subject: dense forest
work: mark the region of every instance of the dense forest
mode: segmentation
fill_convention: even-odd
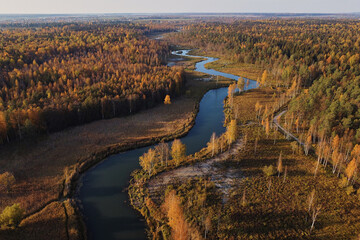
[[[297,86],[310,89],[304,92],[290,103],[288,115],[292,114],[306,123],[306,128],[310,128],[310,124],[317,127],[311,130],[317,135],[324,135],[328,137],[345,136],[355,143],[360,143],[360,57],[359,53],[360,47],[360,22],[355,20],[280,20],[236,21],[232,24],[224,23],[199,23],[185,26],[183,32],[169,37],[175,43],[199,48],[225,55],[233,61],[261,65],[265,66],[274,77],[278,85],[290,87],[295,80]]]
[[[45,132],[57,131],[67,127],[85,123],[95,120],[126,115],[151,106],[164,100],[165,95],[179,95],[182,89],[184,79],[182,69],[178,68],[171,68],[164,65],[166,59],[169,53],[169,47],[164,43],[149,39],[144,35],[156,32],[168,31],[172,28],[155,24],[95,23],[57,23],[27,27],[15,25],[8,25],[0,30],[0,143],[7,142]]]

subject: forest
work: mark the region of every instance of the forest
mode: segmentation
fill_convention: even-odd
[[[291,101],[288,114],[300,119],[306,123],[306,128],[310,128],[310,124],[316,126],[315,135],[323,134],[329,137],[346,136],[355,143],[360,143],[360,57],[359,53],[360,47],[360,22],[355,20],[318,20],[314,19],[298,20],[262,20],[252,21],[246,20],[230,23],[213,22],[192,24],[184,27],[184,31],[169,37],[173,43],[196,47],[221,54],[234,61],[241,63],[248,63],[265,66],[269,73],[274,76],[277,86],[284,86],[289,87],[295,82],[296,86],[308,89],[297,98]]]
[[[64,23],[36,25],[30,27],[11,25],[4,27],[0,31],[0,142],[4,143],[30,136],[61,130],[68,127],[90,122],[96,120],[128,115],[142,109],[150,107],[164,100],[165,95],[178,96],[183,88],[183,71],[179,68],[171,68],[164,65],[169,53],[168,45],[145,37],[146,34],[172,30],[165,26],[159,26],[155,24],[95,23],[75,23]]]
[[[125,239],[133,233],[152,239],[359,239],[360,232],[360,20],[348,18],[275,18],[256,18],[191,16],[178,19],[174,16],[154,18],[146,16],[126,21],[97,20],[40,22],[18,23],[0,23],[0,150],[0,189],[1,193],[0,238],[17,239],[21,236],[27,239],[86,239],[94,234],[94,239]],[[214,99],[221,102],[221,108],[207,108],[200,104],[210,91],[214,91]],[[207,123],[216,118],[219,110],[223,119],[218,121],[220,131]],[[209,74],[197,66],[198,62],[213,72]],[[46,135],[30,144],[26,140]],[[199,145],[199,149],[190,153],[192,145]]]
[[[244,73],[255,76],[260,88],[242,93],[244,81],[240,76],[237,84],[229,85],[229,93],[224,106],[226,133],[218,139],[214,134],[205,148],[193,155],[183,157],[183,162],[164,164],[163,159],[170,159],[176,141],[169,147],[161,145],[140,157],[141,171],[134,171],[129,195],[134,207],[147,219],[149,238],[170,239],[350,239],[359,236],[358,211],[360,193],[359,186],[360,138],[360,43],[359,20],[300,19],[236,20],[232,21],[220,20],[201,21],[185,24],[180,32],[167,34],[166,39],[173,44],[194,50],[191,54],[216,57],[219,61],[206,65],[219,71],[240,75]],[[234,132],[237,138],[231,138],[230,132]],[[223,148],[224,143],[229,145],[228,149]],[[231,130],[230,123],[237,127]],[[206,172],[207,166],[212,171]],[[241,172],[234,176],[236,170]],[[239,92],[233,94],[238,87]]]

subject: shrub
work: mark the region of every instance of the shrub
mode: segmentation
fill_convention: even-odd
[[[265,175],[268,176],[272,176],[277,174],[277,170],[276,169],[273,165],[268,165],[270,166],[264,166],[262,170]]]
[[[356,191],[352,185],[350,187],[349,185],[346,189],[346,191],[347,195],[351,195],[352,194],[356,192],[354,191]]]
[[[14,227],[18,226],[21,221],[23,217],[24,211],[19,205],[20,204],[14,204],[11,206],[9,206],[5,208],[0,216],[0,223],[1,227]]]
[[[346,177],[342,177],[339,181],[339,186],[340,188],[344,188],[347,187],[348,183],[348,179]]]
[[[0,174],[0,190],[3,189],[4,189],[8,192],[10,192],[11,188],[15,183],[15,178],[13,174],[8,172],[7,172]]]

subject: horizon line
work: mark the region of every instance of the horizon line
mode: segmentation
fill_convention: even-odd
[[[299,15],[303,14],[304,15],[308,14],[325,15],[338,15],[347,14],[345,15],[352,14],[360,14],[360,12],[305,12],[99,12],[75,13],[77,12],[71,13],[50,13],[52,12],[46,13],[1,13],[0,11],[0,15],[143,15],[141,14],[148,15],[161,15],[168,14],[172,15],[183,14],[181,15],[188,14],[225,14],[223,15],[230,14],[239,14],[237,15],[244,14],[290,14]]]

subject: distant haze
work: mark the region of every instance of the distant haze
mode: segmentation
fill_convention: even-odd
[[[237,12],[241,13],[252,12],[265,13],[263,12],[274,13],[347,13],[360,12],[360,0],[266,0],[55,0],[0,0],[0,14],[23,13],[158,13],[203,12]]]

